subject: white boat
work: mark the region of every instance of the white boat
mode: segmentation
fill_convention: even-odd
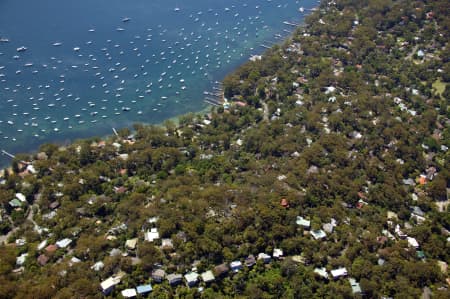
[[[51,45],[55,46],[60,46],[63,44],[60,42],[56,42]]]
[[[122,19],[122,22],[129,22],[131,19],[132,18],[126,17]]]
[[[27,48],[23,46],[22,46],[20,47],[19,47],[16,49],[18,53],[19,52],[23,52],[27,50]]]

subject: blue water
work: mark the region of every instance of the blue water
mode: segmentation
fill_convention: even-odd
[[[300,23],[308,9],[316,5],[316,1],[307,0],[301,1],[250,0],[246,1],[224,0],[134,0],[130,1],[110,0],[81,0],[75,1],[53,0],[2,0],[0,4],[0,37],[10,41],[0,43],[0,148],[14,153],[35,151],[40,144],[48,142],[66,142],[76,138],[109,134],[112,127],[120,128],[137,122],[156,123],[181,114],[204,109],[203,92],[211,89],[214,82],[222,80],[225,75],[248,59],[250,55],[264,52],[261,43],[267,44],[282,41],[279,37],[288,35],[287,30],[294,29],[282,23],[288,21]],[[0,156],[0,166],[10,161],[6,157]],[[305,8],[305,14],[298,11],[301,6]],[[16,51],[20,47],[26,47],[25,51]]]

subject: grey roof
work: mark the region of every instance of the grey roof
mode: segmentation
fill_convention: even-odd
[[[361,289],[359,283],[353,278],[349,278],[349,280],[352,290],[353,294],[357,293],[361,293]]]
[[[166,277],[170,284],[176,284],[181,282],[182,280],[182,275],[180,274],[168,274]]]

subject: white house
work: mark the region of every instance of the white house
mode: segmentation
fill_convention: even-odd
[[[132,288],[130,288],[128,289],[122,290],[121,293],[124,298],[133,298],[137,296],[137,294],[136,289]]]
[[[315,230],[311,231],[311,234],[315,240],[317,240],[322,239],[326,237],[326,233],[323,230],[319,229],[320,230]]]
[[[304,228],[308,228],[309,230],[310,226],[310,221],[305,219],[301,216],[297,216],[297,220],[296,221],[297,225],[303,226]]]
[[[340,268],[332,270],[331,271],[331,275],[334,277],[332,278],[337,278],[345,276],[347,276],[348,273],[346,268],[344,267]]]
[[[157,228],[152,228],[151,230],[146,232],[144,235],[145,240],[151,242],[152,242],[157,239],[159,239],[159,234],[157,230]]]
[[[116,285],[120,283],[121,280],[120,277],[110,277],[102,282],[101,282],[100,286],[102,291],[104,295],[106,295],[110,294]]]
[[[203,282],[208,283],[209,283],[215,280],[215,278],[213,272],[210,270],[207,271],[201,274],[201,279],[202,277]]]
[[[416,239],[411,237],[407,237],[407,241],[409,245],[410,246],[416,248],[416,249],[419,248],[419,244]]]
[[[314,273],[315,273],[322,277],[326,279],[328,279],[328,275],[329,276],[327,272],[325,267],[321,267],[323,268],[316,268],[314,269]]]

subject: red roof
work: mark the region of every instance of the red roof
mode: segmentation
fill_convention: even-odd
[[[281,200],[281,204],[280,202],[281,206],[282,206],[286,208],[290,206],[289,205],[288,201],[284,198],[282,199]]]
[[[40,265],[43,266],[49,261],[49,259],[45,254],[44,256],[43,254],[39,256],[37,260]]]
[[[54,252],[59,248],[56,246],[56,245],[52,244],[53,245],[48,245],[45,249],[46,252],[51,252],[49,253]]]

